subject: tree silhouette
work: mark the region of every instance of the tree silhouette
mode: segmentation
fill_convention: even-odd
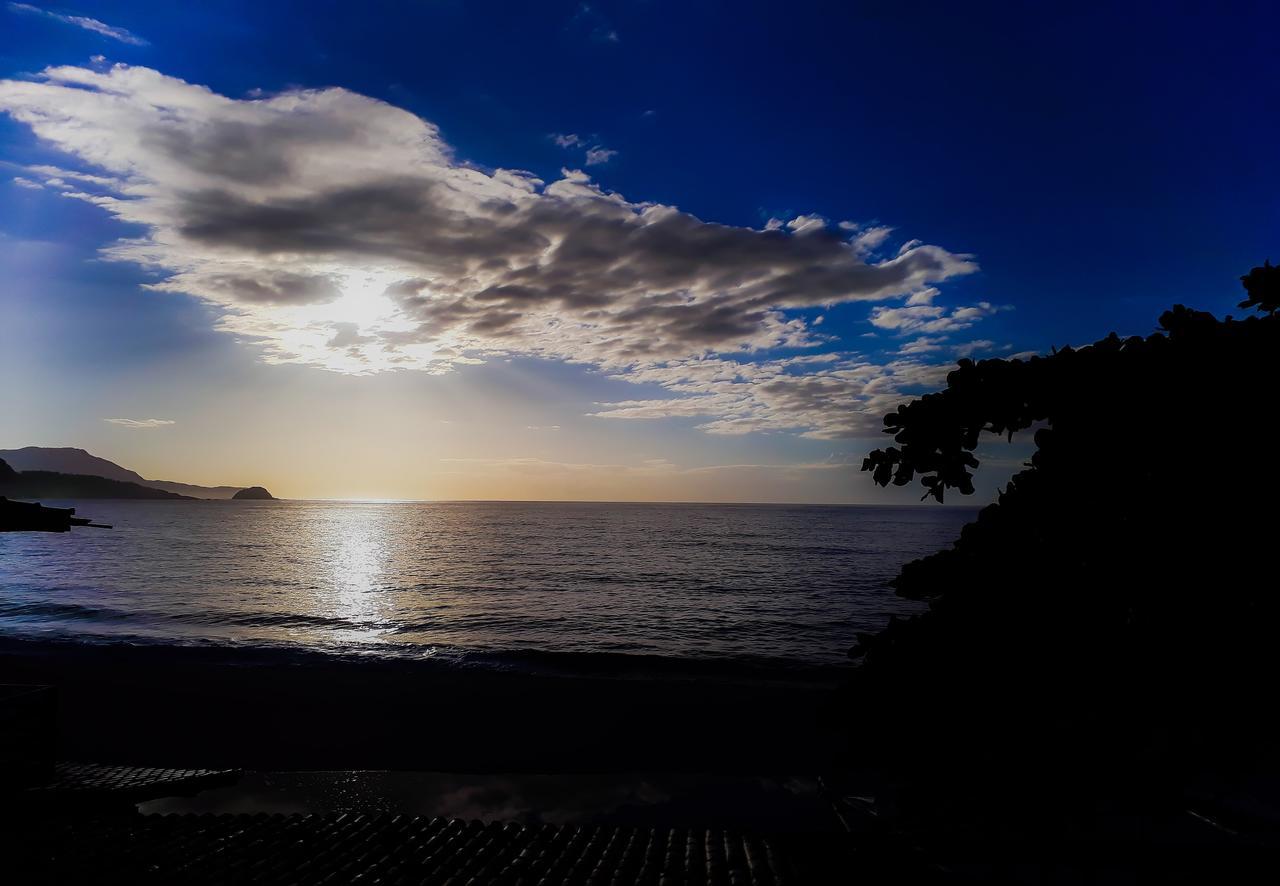
[[[1249,297],[1237,305],[1241,308],[1255,307],[1272,315],[1280,306],[1280,268],[1273,267],[1268,260],[1260,267],[1255,267],[1246,275],[1241,278],[1244,287]]]
[[[1265,727],[1280,657],[1273,635],[1277,627],[1271,470],[1276,453],[1272,429],[1280,322],[1274,315],[1280,270],[1267,264],[1242,277],[1252,305],[1268,315],[1223,320],[1178,305],[1160,318],[1161,331],[1146,337],[1117,337],[1027,360],[961,361],[944,390],[903,405],[884,420],[897,445],[874,451],[862,465],[879,485],[921,483],[927,496],[943,502],[948,490],[971,494],[982,438],[1035,429],[1031,461],[949,549],[905,566],[893,584],[900,595],[927,602],[925,611],[860,639],[851,655],[861,659],[848,700],[858,754],[877,754],[894,771],[903,808],[941,828],[1023,828],[1076,815],[1100,796],[1127,808],[1172,801],[1191,779],[1241,766],[1272,739]]]

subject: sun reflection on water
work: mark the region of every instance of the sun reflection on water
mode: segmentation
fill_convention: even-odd
[[[373,640],[392,629],[387,617],[385,565],[389,556],[389,545],[383,520],[369,508],[338,508],[312,543],[324,546],[327,586],[317,602],[327,610],[318,614],[348,622],[353,627],[341,632],[343,640],[356,642]]]
[[[731,658],[768,655],[812,663],[841,663],[851,631],[876,629],[887,613],[907,614],[915,605],[883,590],[903,563],[949,545],[971,511],[572,504],[265,502],[259,503],[101,502],[92,514],[119,527],[111,533],[74,535],[70,538],[0,537],[0,636],[88,641],[285,647],[344,654],[420,658],[524,668],[534,655],[612,654]]]

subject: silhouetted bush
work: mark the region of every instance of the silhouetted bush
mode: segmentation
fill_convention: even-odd
[[[1241,308],[1255,307],[1272,315],[1280,306],[1280,268],[1273,267],[1268,260],[1263,266],[1254,268],[1241,279],[1249,297],[1237,305]]]
[[[1226,778],[1275,739],[1268,727],[1280,660],[1277,626],[1274,413],[1280,317],[1224,319],[1178,306],[1160,317],[1161,332],[1145,338],[1111,336],[1092,345],[1025,360],[961,361],[944,390],[905,404],[884,420],[897,445],[872,452],[863,465],[880,485],[918,482],[940,503],[948,491],[973,492],[974,451],[983,437],[1034,429],[1035,455],[950,549],[907,565],[894,583],[899,595],[927,602],[927,610],[860,639],[851,655],[861,659],[848,704],[857,753],[889,762],[902,813],[947,832],[1018,830],[1070,818],[1097,823],[1100,809],[1139,809],[1174,801],[1193,779]],[[1274,312],[1280,269],[1264,265],[1243,278],[1251,306]]]

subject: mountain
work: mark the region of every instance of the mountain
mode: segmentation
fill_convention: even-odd
[[[105,459],[93,455],[82,449],[65,447],[55,448],[29,446],[20,449],[10,450],[0,450],[0,460],[5,460],[14,471],[43,471],[67,474],[90,475],[118,481],[135,483],[143,485],[149,482],[137,473]]]
[[[90,475],[61,473],[48,471],[14,471],[4,460],[0,458],[0,496],[16,499],[73,499],[96,498],[149,499],[188,499],[188,497],[131,482]]]
[[[144,480],[143,485],[189,497],[224,500],[232,498],[245,487],[231,486],[224,486],[208,487],[171,481],[149,480]]]
[[[0,457],[18,472],[39,471],[65,474],[94,476],[139,485],[172,493],[182,497],[217,499],[230,499],[245,486],[224,486],[208,487],[170,481],[146,479],[135,472],[79,448],[29,446],[12,450],[0,450]]]

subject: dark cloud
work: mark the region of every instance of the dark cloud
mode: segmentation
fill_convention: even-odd
[[[255,305],[296,305],[319,304],[331,301],[339,297],[341,293],[336,280],[329,276],[321,275],[306,275],[287,272],[259,272],[251,276],[228,274],[212,274],[202,278],[201,294],[214,294],[223,296],[236,303]]]

